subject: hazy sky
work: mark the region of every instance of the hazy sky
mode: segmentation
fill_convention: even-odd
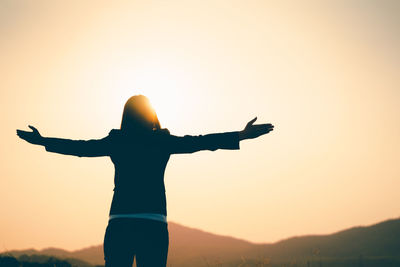
[[[252,117],[258,116],[256,123],[273,123],[276,130],[257,139],[241,141],[239,150],[202,151],[191,154],[172,155],[165,173],[168,220],[215,233],[234,236],[256,242],[272,242],[295,235],[331,233],[354,225],[365,225],[400,216],[400,37],[400,1],[125,1],[28,1],[0,0],[0,107],[2,129],[0,133],[0,250],[13,249],[55,247],[75,249],[102,243],[112,196],[114,168],[109,157],[83,158],[46,152],[43,147],[31,145],[17,137],[15,129],[28,129],[28,123],[37,127],[43,136],[82,139],[102,138],[113,128],[119,128],[124,102],[132,95],[141,94],[148,96],[158,115],[162,126],[175,135],[196,134],[241,130]]]

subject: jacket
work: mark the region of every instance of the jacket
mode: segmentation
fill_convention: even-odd
[[[128,134],[119,129],[112,129],[107,136],[101,139],[76,140],[48,137],[43,138],[46,151],[81,157],[88,157],[109,156],[115,167],[113,197],[109,214],[144,213],[159,213],[167,216],[164,176],[165,169],[171,154],[192,153],[203,150],[214,151],[218,149],[240,149],[238,131],[197,135],[188,135],[180,136],[172,135],[166,127],[146,134]]]

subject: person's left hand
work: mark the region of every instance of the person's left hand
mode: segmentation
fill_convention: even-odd
[[[25,131],[17,129],[17,135],[22,139],[32,144],[42,144],[43,138],[39,132],[36,128],[30,125],[27,126],[33,130],[31,131]]]

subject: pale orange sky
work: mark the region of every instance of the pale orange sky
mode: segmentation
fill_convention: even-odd
[[[102,138],[119,125],[124,103],[131,95],[142,94],[148,96],[158,114],[161,124],[176,135],[208,133],[241,130],[251,118],[258,116],[256,123],[273,123],[276,130],[257,139],[241,141],[239,150],[202,151],[192,154],[172,155],[165,174],[168,220],[215,233],[234,236],[256,242],[272,242],[295,235],[331,233],[354,225],[365,225],[400,216],[400,140],[400,51],[400,1],[394,1],[106,1],[22,1],[2,0],[0,4],[0,105],[2,130],[0,134],[0,250],[50,247],[76,249],[102,243],[112,196],[114,167],[109,157],[83,158],[46,152],[43,147],[31,145],[18,138],[14,130],[33,125],[45,136],[78,139]]]

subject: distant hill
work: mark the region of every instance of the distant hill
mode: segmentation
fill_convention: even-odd
[[[383,222],[368,226],[359,226],[327,235],[313,235],[294,237],[271,244],[267,244],[257,245],[254,251],[261,251],[266,254],[272,255],[275,257],[286,257],[287,255],[296,256],[313,256],[316,252],[322,257],[337,257],[341,258],[358,256],[361,255],[371,257],[400,257],[400,219],[392,219]]]
[[[305,266],[310,266],[317,261],[341,261],[355,262],[358,266],[362,266],[362,261],[370,259],[378,265],[371,264],[367,266],[400,266],[400,217],[368,226],[359,226],[327,235],[311,235],[294,237],[268,244],[257,244],[237,238],[209,233],[198,229],[187,227],[177,223],[169,222],[168,227],[170,234],[170,243],[168,261],[172,266],[203,266],[212,265],[218,262],[231,263],[233,267],[244,261],[251,263],[256,259],[271,263],[298,261],[298,266],[302,264],[310,264]],[[54,248],[49,248],[38,251],[33,249],[7,252],[16,256],[24,254],[30,255],[35,254],[40,254],[56,256],[60,258],[75,258],[96,265],[104,265],[102,244],[73,251]],[[378,263],[385,261],[384,265]],[[323,266],[335,266],[326,264]]]
[[[0,267],[94,267],[90,264],[81,260],[72,258],[60,259],[58,257],[45,255],[41,254],[32,254],[30,255],[24,254],[17,256],[10,255],[6,254],[0,254]]]

